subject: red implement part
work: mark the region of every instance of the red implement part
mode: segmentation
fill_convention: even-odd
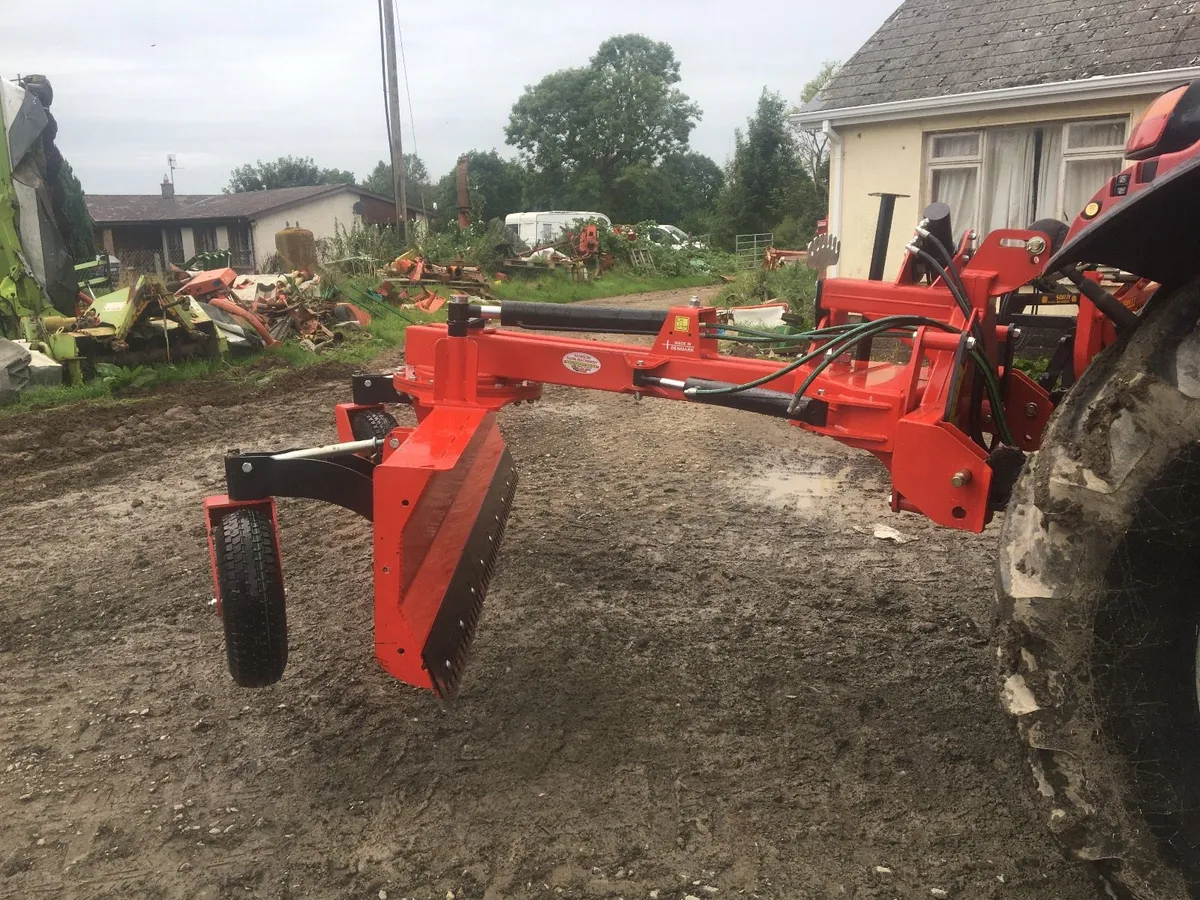
[[[424,312],[433,313],[442,308],[446,302],[446,298],[435,292],[425,289],[420,297],[419,297],[412,303],[416,308]]]
[[[238,277],[234,269],[230,268],[217,269],[199,272],[193,275],[176,293],[194,296],[200,296],[229,288]]]
[[[454,697],[485,598],[516,484],[516,472],[495,422],[495,414],[482,409],[439,407],[430,412],[415,430],[375,469],[375,642],[377,659],[389,673],[412,685],[431,689],[442,698]]]
[[[911,340],[909,358],[904,362],[858,361],[842,356],[814,377],[806,396],[824,405],[823,421],[792,423],[873,453],[894,472],[897,507],[916,510],[943,524],[979,532],[990,519],[988,455],[970,435],[968,389],[978,374],[965,352],[968,324],[947,287],[904,283],[906,265],[897,284],[835,278],[825,283],[820,302],[825,324],[845,324],[855,315],[871,319],[892,315],[918,315],[946,324],[953,332],[922,326]],[[406,339],[406,368],[394,376],[394,389],[413,397],[418,410],[458,406],[491,409],[538,395],[542,382],[683,400],[681,390],[638,381],[646,375],[680,384],[691,377],[738,385],[780,371],[776,362],[723,355],[718,352],[716,309],[684,307],[670,310],[653,345],[649,347],[486,328],[473,330],[465,337],[450,337],[444,326],[410,327]],[[1040,274],[1044,259],[1029,248],[1049,245],[1043,234],[1003,230],[988,237],[961,274],[975,320],[981,323],[984,342],[983,355],[994,362],[1008,329],[995,324],[994,299]],[[1020,421],[1020,444],[1036,447],[1050,407],[1048,395],[1033,383],[1015,375],[1009,382],[1024,404],[1037,403],[1038,415]],[[815,361],[775,378],[764,387],[791,394],[814,372]],[[984,403],[983,424],[990,422],[990,405]]]

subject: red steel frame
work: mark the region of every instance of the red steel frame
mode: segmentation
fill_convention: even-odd
[[[960,335],[922,326],[908,342],[910,351],[906,362],[858,361],[845,354],[814,379],[807,395],[829,404],[825,425],[792,424],[875,454],[892,473],[894,509],[920,512],[938,524],[978,532],[990,521],[989,495],[993,474],[986,451],[961,428],[972,370],[959,356]],[[472,329],[466,337],[450,337],[445,326],[415,326],[406,333],[406,366],[393,375],[395,389],[413,398],[419,421],[440,406],[495,410],[509,403],[538,398],[543,383],[684,400],[680,390],[635,384],[635,373],[682,381],[692,377],[741,384],[780,369],[780,362],[721,355],[711,331],[719,325],[714,307],[672,309],[651,346],[572,338],[492,327]],[[986,346],[982,349],[1008,387],[1004,414],[1019,446],[1026,451],[1037,447],[1052,407],[1048,394],[1019,371],[1006,372],[997,362],[999,345],[1007,340],[1007,327],[996,325],[994,300],[1042,274],[1049,240],[1037,231],[1003,230],[991,233],[968,262],[960,252],[961,277],[975,320],[982,325]],[[916,284],[908,256],[895,283],[842,279],[823,281],[820,303],[824,325],[843,324],[855,316],[870,320],[892,315],[921,315],[962,331],[969,325],[950,291],[940,279],[929,285]],[[765,386],[793,393],[813,369],[811,362]],[[347,437],[349,404],[338,412],[340,436]],[[994,411],[985,403],[985,431]]]

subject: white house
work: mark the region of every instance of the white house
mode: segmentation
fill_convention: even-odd
[[[86,204],[96,227],[98,242],[110,254],[145,269],[153,269],[153,254],[160,254],[162,261],[179,264],[201,251],[230,249],[234,268],[253,270],[275,252],[275,233],[288,226],[308,228],[317,239],[333,236],[336,223],[348,229],[356,220],[379,225],[395,225],[396,219],[394,201],[355,185],[321,185],[213,195],[176,195],[170,182],[162,183],[160,195],[86,195]],[[424,222],[424,212],[410,206],[407,217],[412,222]]]
[[[908,195],[896,202],[885,277],[893,277],[920,211],[932,199],[949,203],[956,234],[970,227],[982,233],[1001,227],[1024,227],[1043,217],[1072,221],[1097,188],[1123,167],[1123,148],[1129,131],[1155,95],[1200,77],[1200,9],[1193,0],[1111,0],[1095,5],[1072,0],[906,0],[838,72],[818,96],[791,119],[795,125],[826,134],[830,153],[829,227],[842,238],[841,275],[864,278],[868,270],[880,191]]]

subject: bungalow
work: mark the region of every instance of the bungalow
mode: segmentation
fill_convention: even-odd
[[[97,231],[97,244],[125,263],[144,270],[153,268],[155,253],[166,262],[179,264],[200,252],[229,248],[235,269],[254,270],[276,251],[274,235],[287,226],[307,227],[317,239],[333,236],[337,222],[349,229],[355,221],[381,225],[396,224],[395,205],[391,199],[354,185],[321,185],[216,195],[176,195],[172,184],[164,179],[160,195],[86,195],[86,202]],[[424,223],[425,213],[409,206],[409,222]]]
[[[1025,226],[1045,216],[1071,222],[1097,188],[1124,166],[1123,149],[1128,133],[1154,96],[1200,76],[1200,17],[1194,0],[1106,0],[1091,5],[1072,0],[1016,0],[1001,5],[987,0],[906,0],[791,122],[826,136],[830,155],[829,229],[843,239],[840,275],[866,277],[881,191],[898,194],[885,277],[893,277],[920,210],[934,199],[950,204],[955,232]]]

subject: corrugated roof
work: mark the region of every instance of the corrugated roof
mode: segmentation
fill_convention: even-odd
[[[834,109],[995,89],[1200,65],[1200,0],[1097,0],[1092,4],[1071,0],[906,0],[852,57],[806,109]]]

